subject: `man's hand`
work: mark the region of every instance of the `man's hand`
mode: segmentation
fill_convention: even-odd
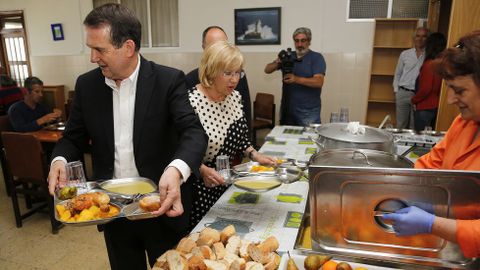
[[[65,162],[61,160],[57,160],[51,165],[50,170],[48,175],[49,193],[54,196],[55,189],[57,185],[60,187],[64,186],[66,182],[66,175]]]
[[[288,84],[291,84],[296,83],[297,79],[297,77],[292,73],[288,73],[290,74],[285,74],[284,78],[283,76],[283,81]]]
[[[58,109],[55,108],[51,114],[56,118],[57,118],[57,119],[61,117],[62,113],[62,111]]]
[[[37,120],[37,124],[39,125],[43,125],[54,121],[58,119],[61,115],[61,111],[60,111],[57,109],[56,109],[58,112],[55,111],[51,113],[45,115],[38,119]]]
[[[165,214],[170,217],[175,217],[181,215],[184,211],[181,199],[180,187],[182,175],[175,167],[168,167],[164,172],[161,177],[159,181],[159,191],[161,206],[159,210],[152,212],[152,214],[156,215],[160,215]]]
[[[203,180],[205,186],[209,188],[225,184],[225,179],[214,169],[204,165],[202,165],[200,169],[200,173]]]

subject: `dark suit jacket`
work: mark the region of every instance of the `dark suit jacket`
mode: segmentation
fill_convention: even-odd
[[[137,84],[134,118],[133,143],[136,166],[140,175],[157,182],[167,165],[174,159],[181,159],[187,163],[195,175],[199,176],[198,170],[205,152],[208,138],[203,129],[189,102],[184,82],[184,75],[181,71],[149,62],[142,57]],[[76,83],[74,104],[62,139],[57,143],[52,156],[63,156],[69,161],[78,160],[91,142],[91,148],[94,179],[112,179],[114,166],[114,137],[112,89],[105,84],[105,79],[99,67],[80,76]]]
[[[241,94],[244,114],[247,121],[247,126],[248,124],[249,129],[251,129],[251,104],[249,91],[248,82],[246,76],[244,76],[244,77],[240,79],[236,90]],[[187,89],[189,89],[196,85],[200,83],[199,78],[199,73],[198,68],[191,71],[191,72],[186,75],[185,80]],[[250,132],[247,133],[250,134]]]

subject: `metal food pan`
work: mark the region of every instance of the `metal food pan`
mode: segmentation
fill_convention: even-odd
[[[479,218],[476,210],[480,205],[480,173],[469,171],[426,170],[391,168],[371,168],[310,165],[310,185],[309,194],[312,247],[313,251],[357,258],[375,260],[408,265],[407,269],[423,269],[427,267],[434,269],[450,268],[475,270],[480,269],[480,260],[465,258],[458,245],[433,235],[418,235],[406,237],[397,237],[383,220],[375,215],[376,211],[394,211],[403,205],[415,205],[440,216],[453,219],[466,219]]]
[[[234,183],[232,184],[237,188],[252,192],[265,192],[276,188],[280,186],[282,183],[281,179],[277,176],[262,176],[259,175],[255,176],[248,176],[236,178]],[[253,184],[249,186],[242,185],[242,184],[247,182]],[[271,185],[267,185],[270,181]]]
[[[272,169],[274,170],[268,171],[253,172],[251,171],[254,166],[262,166],[257,162],[247,162],[235,166],[233,167],[233,171],[235,174],[243,176],[248,175],[254,174],[257,175],[271,175],[275,174],[275,168]]]
[[[67,225],[76,226],[85,226],[96,225],[105,224],[117,218],[123,217],[124,216],[123,209],[123,205],[116,203],[112,202],[108,203],[119,209],[119,214],[115,216],[107,218],[104,218],[86,221],[76,222],[70,222],[61,220],[55,207],[54,212],[55,210],[55,219],[58,221],[63,223]],[[67,204],[70,200],[66,200],[58,202],[54,205],[58,204],[63,205]]]
[[[147,178],[139,177],[132,178],[127,178],[113,179],[102,181],[96,182],[98,183],[98,187],[107,192],[114,200],[116,197],[120,197],[122,199],[132,199],[135,195],[139,193],[144,194],[153,192],[158,190],[157,185],[151,180]],[[120,192],[111,190],[106,187],[108,186],[119,187],[123,187],[136,184],[137,182],[145,183],[150,186],[152,190],[145,192],[136,192],[133,189],[132,192]],[[118,194],[121,196],[115,196]]]

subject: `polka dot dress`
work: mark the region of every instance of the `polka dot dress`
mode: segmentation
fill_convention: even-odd
[[[246,150],[251,144],[248,137],[248,126],[242,110],[241,95],[236,91],[226,97],[224,101],[216,102],[209,100],[204,94],[194,87],[189,90],[189,100],[194,110],[198,116],[205,131],[209,138],[207,149],[203,159],[203,164],[214,169],[217,155],[228,155],[231,159],[236,155]],[[227,186],[217,186],[213,188],[206,188],[202,179],[196,179],[194,186],[194,198],[191,216],[191,223],[192,227],[196,225],[223,193],[227,188]]]

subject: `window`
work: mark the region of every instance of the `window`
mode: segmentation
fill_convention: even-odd
[[[348,20],[356,20],[380,18],[413,18],[426,19],[428,16],[428,8],[429,0],[350,0],[348,8]]]
[[[26,33],[24,26],[23,12],[19,11],[10,12],[0,12],[0,73],[5,73],[18,83],[18,85],[22,86],[25,79],[30,76],[31,71],[28,52],[27,50]]]
[[[142,35],[141,46],[145,48],[162,47],[179,47],[179,40],[178,7],[178,0],[93,0],[93,4],[94,8],[107,3],[119,3],[124,5],[135,12],[142,25]]]

